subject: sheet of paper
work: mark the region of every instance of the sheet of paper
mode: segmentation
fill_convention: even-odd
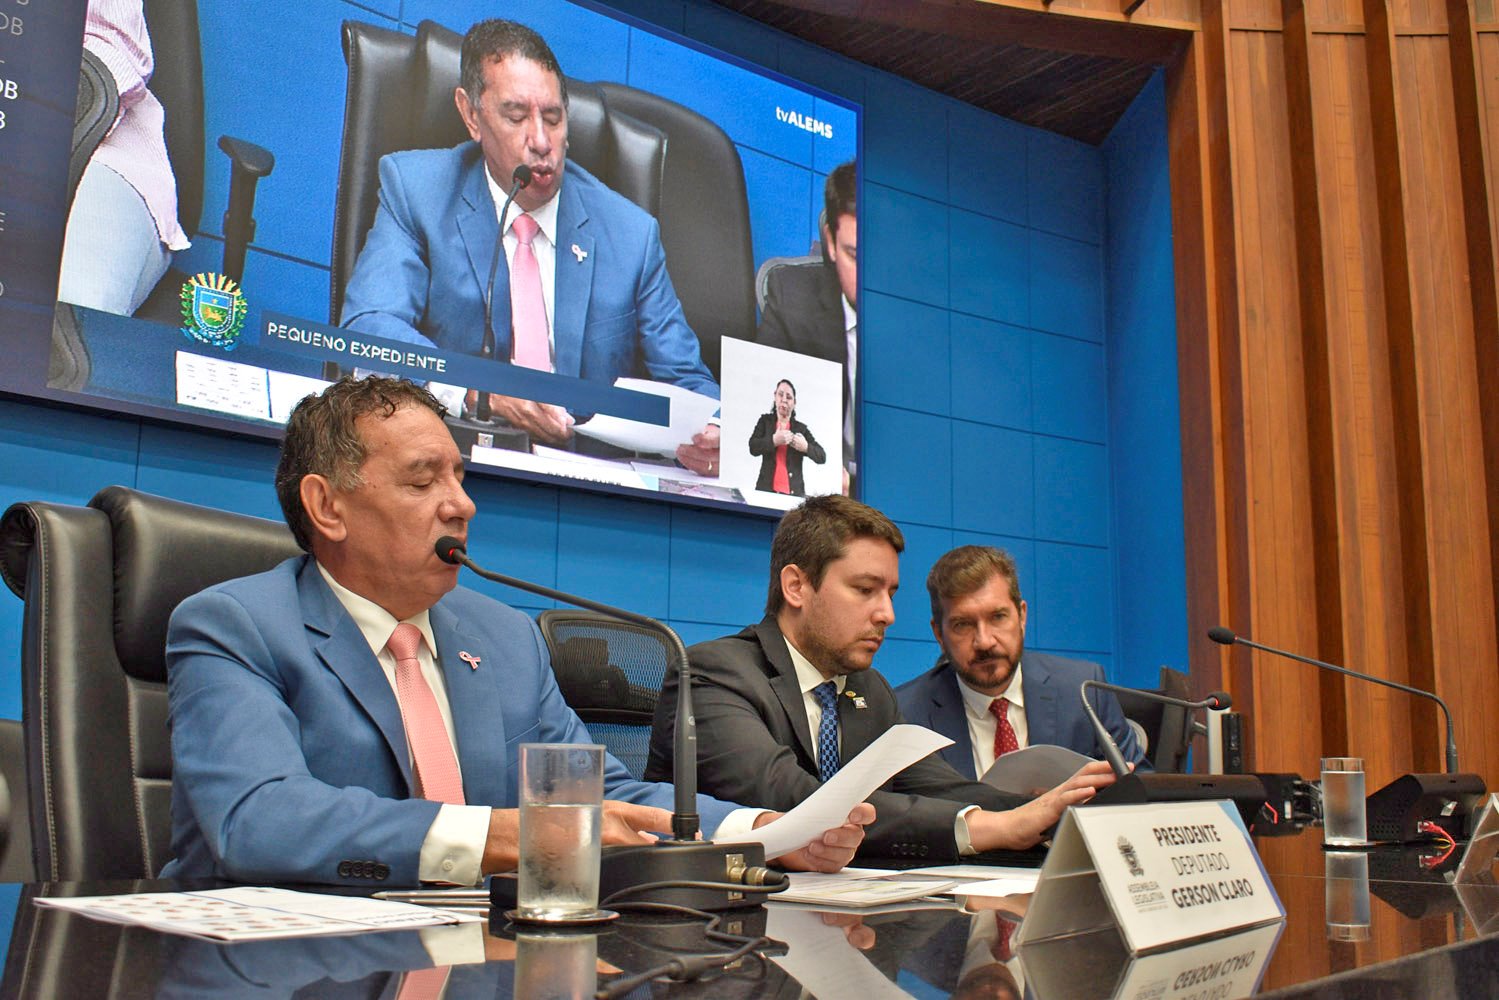
[[[1053,788],[1065,781],[1091,760],[1071,749],[1053,745],[1037,744],[1009,753],[999,758],[983,776],[982,781],[1002,791],[1026,795]]]
[[[176,394],[178,404],[244,417],[266,420],[271,419],[266,369],[178,350],[175,356]]]
[[[1024,878],[1039,879],[1039,868],[990,865],[956,864],[907,869],[901,872],[902,876],[925,875],[948,879],[953,879],[981,881],[1004,878]]]
[[[565,459],[559,457],[554,449],[543,449],[537,454],[505,449],[485,447],[476,444],[472,447],[470,458],[477,464],[503,467],[567,477],[587,481],[645,489],[647,485],[643,479],[631,469],[628,463],[595,458],[579,461],[577,455]]]
[[[840,907],[856,907],[877,906],[944,894],[956,883],[917,878],[904,879],[887,872],[873,877],[860,875],[848,876],[841,872],[831,874],[798,872],[788,874],[789,888],[770,897],[771,901],[834,905]]]
[[[278,423],[284,423],[289,419],[292,409],[306,396],[320,393],[332,383],[322,379],[276,371],[268,371],[268,378],[271,418]]]
[[[37,905],[69,910],[96,919],[215,941],[236,942],[454,924],[485,919],[479,915],[370,898],[315,894],[275,888],[237,887],[199,892],[174,892],[62,898],[36,898]]]
[[[944,891],[945,895],[959,896],[1000,897],[1033,892],[1039,880],[1039,871],[1032,871],[1025,875],[997,878],[979,881],[966,881],[957,883],[952,887]]]
[[[635,378],[620,378],[614,383],[616,387],[668,397],[670,401],[669,425],[665,427],[603,414],[599,414],[575,428],[575,433],[633,451],[666,455],[674,454],[678,445],[689,442],[719,410],[720,400],[670,384]]]
[[[850,943],[842,926],[825,922],[822,914],[813,909],[789,906],[770,906],[767,911],[767,935],[789,945],[789,953],[772,959],[800,983],[809,995],[822,1000],[890,1000],[912,996],[878,971],[864,954]]]
[[[933,752],[952,743],[951,739],[919,726],[905,724],[892,727],[850,761],[806,799],[785,815],[736,839],[740,842],[761,843],[768,859],[801,848],[824,832],[845,822],[854,805],[863,801],[896,773]]]

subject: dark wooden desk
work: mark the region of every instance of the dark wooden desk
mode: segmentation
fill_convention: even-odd
[[[1300,836],[1262,840],[1258,846],[1289,914],[1262,978],[1261,995],[1298,998],[1499,997],[1499,938],[1480,934],[1499,925],[1499,886],[1475,887],[1463,898],[1413,849],[1381,849],[1359,857],[1324,855],[1315,830]],[[161,890],[179,886],[154,882],[9,887],[17,912],[0,992],[5,997],[394,997],[401,970],[425,965],[427,954],[416,931],[220,946],[107,924],[33,906],[34,896]],[[790,927],[791,947],[820,946],[828,950],[816,963],[823,983],[838,984],[869,1000],[889,986],[916,997],[1003,995],[1004,976],[986,981],[989,992],[956,993],[965,963],[974,965],[971,936],[985,917],[931,910],[866,918],[803,916],[791,922],[770,912],[770,933]],[[668,950],[702,950],[705,942],[692,922],[628,919],[607,930],[592,943],[600,968],[636,972],[656,964]],[[700,984],[652,984],[630,996],[800,998],[805,986],[776,963],[747,962],[724,977]],[[447,997],[532,995],[516,988],[517,966],[568,950],[522,939],[497,961],[454,969]],[[1062,1000],[1112,996],[1122,958],[1094,940],[1073,944],[1076,966],[1088,971]],[[1230,1000],[1207,982],[1160,996]],[[749,933],[766,928],[765,908],[735,915]],[[1362,894],[1364,862],[1369,868],[1367,905]],[[607,985],[621,976],[606,970],[598,980]],[[495,936],[514,939],[514,932],[495,927]]]

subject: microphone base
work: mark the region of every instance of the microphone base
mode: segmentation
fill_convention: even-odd
[[[1471,833],[1470,825],[1476,817],[1487,789],[1481,777],[1471,773],[1446,774],[1426,773],[1408,773],[1368,796],[1366,804],[1367,832],[1370,840],[1409,842],[1427,839],[1429,835],[1417,828],[1422,821],[1430,821],[1441,827],[1456,840],[1466,839]]]
[[[718,844],[700,841],[692,842],[665,841],[650,845],[606,847],[601,851],[600,900],[607,899],[616,892],[649,883],[677,881],[734,882],[736,870],[765,865],[763,846],[755,844]],[[615,902],[621,905],[636,900],[673,904],[713,912],[758,906],[767,896],[760,892],[732,892],[726,889],[660,888],[629,895]]]
[[[1258,777],[1251,775],[1178,774],[1158,773],[1130,773],[1100,791],[1080,808],[1099,806],[1153,802],[1192,801],[1227,799],[1233,801],[1246,825],[1253,823],[1266,799],[1266,787]]]

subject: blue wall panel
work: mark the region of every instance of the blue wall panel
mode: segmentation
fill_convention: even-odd
[[[1036,438],[1030,434],[982,424],[953,420],[953,525],[989,533],[1028,537],[1036,534],[1036,480],[1034,474]]]
[[[1030,316],[1030,290],[1027,278],[1030,268],[1027,232],[1022,226],[955,209],[949,214],[949,304],[954,311],[1010,323],[1025,324]]]
[[[1109,345],[1106,370],[1113,406],[1110,417],[1116,600],[1118,629],[1115,640],[1121,681],[1141,686],[1154,686],[1160,664],[1187,670],[1183,514],[1169,180],[1166,159],[1157,152],[1165,147],[1164,78],[1157,72],[1102,147],[1107,165],[1109,237],[1107,253]]]
[[[901,561],[901,582],[894,601],[896,620],[887,632],[888,636],[921,641],[930,640],[930,606],[924,582],[927,571],[937,558],[953,546],[952,530],[902,522],[900,526],[906,545]]]
[[[949,332],[951,355],[951,415],[955,418],[1024,430],[1032,428],[1033,392],[1031,354],[1032,332],[1021,328],[952,312]]]
[[[1032,335],[1031,374],[1033,397],[1033,429],[1040,433],[1101,443],[1106,441],[1109,399],[1104,368],[1105,354],[1103,345],[1037,332]]]
[[[907,406],[930,413],[948,414],[950,395],[950,354],[948,348],[948,312],[932,306],[871,292],[864,295],[861,329],[864,341],[862,375],[864,397],[867,401]]]

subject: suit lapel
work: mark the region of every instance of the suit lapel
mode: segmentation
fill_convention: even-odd
[[[877,720],[877,713],[867,708],[859,708],[860,702],[868,692],[869,688],[864,682],[864,675],[854,674],[847,677],[843,694],[838,700],[840,731],[842,736],[840,750],[840,762],[846,764],[882,735],[885,728]]]
[[[1058,713],[1056,684],[1041,659],[1026,659],[1022,655],[1022,687],[1024,696],[1029,745],[1056,742],[1058,729]]]
[[[399,706],[391,686],[363,634],[328,587],[314,561],[308,558],[299,576],[299,594],[306,628],[325,637],[312,645],[326,667],[336,676],[381,732],[405,781],[408,794],[415,795],[408,748]]]
[[[753,628],[770,668],[770,686],[776,695],[796,737],[805,759],[815,762],[816,758],[803,695],[784,637],[772,618],[768,617]]]
[[[931,716],[934,730],[952,736],[956,742],[940,750],[941,756],[961,774],[976,777],[972,743],[966,712],[955,671],[948,667],[938,673],[934,678]]]
[[[586,227],[588,217],[580,191],[581,179],[576,173],[566,173],[560,192],[557,225],[553,330],[556,374],[580,377],[583,339],[595,268],[595,243]]]
[[[465,207],[457,217],[456,222],[481,298],[487,289],[490,269],[494,259],[498,229],[497,209],[489,190],[483,156],[479,155],[466,174],[462,194]],[[508,361],[511,351],[511,308],[507,266],[503,256],[495,270],[494,297],[491,310],[494,327],[496,358]],[[484,333],[479,330],[475,353]],[[509,215],[513,218],[516,210],[512,205]]]
[[[466,801],[470,803],[501,803],[510,801],[504,786],[507,773],[506,744],[496,671],[503,670],[498,649],[487,647],[483,640],[463,629],[455,615],[440,602],[428,613],[437,647],[437,661],[443,676],[458,747]],[[477,657],[477,667],[459,654],[467,653]]]

